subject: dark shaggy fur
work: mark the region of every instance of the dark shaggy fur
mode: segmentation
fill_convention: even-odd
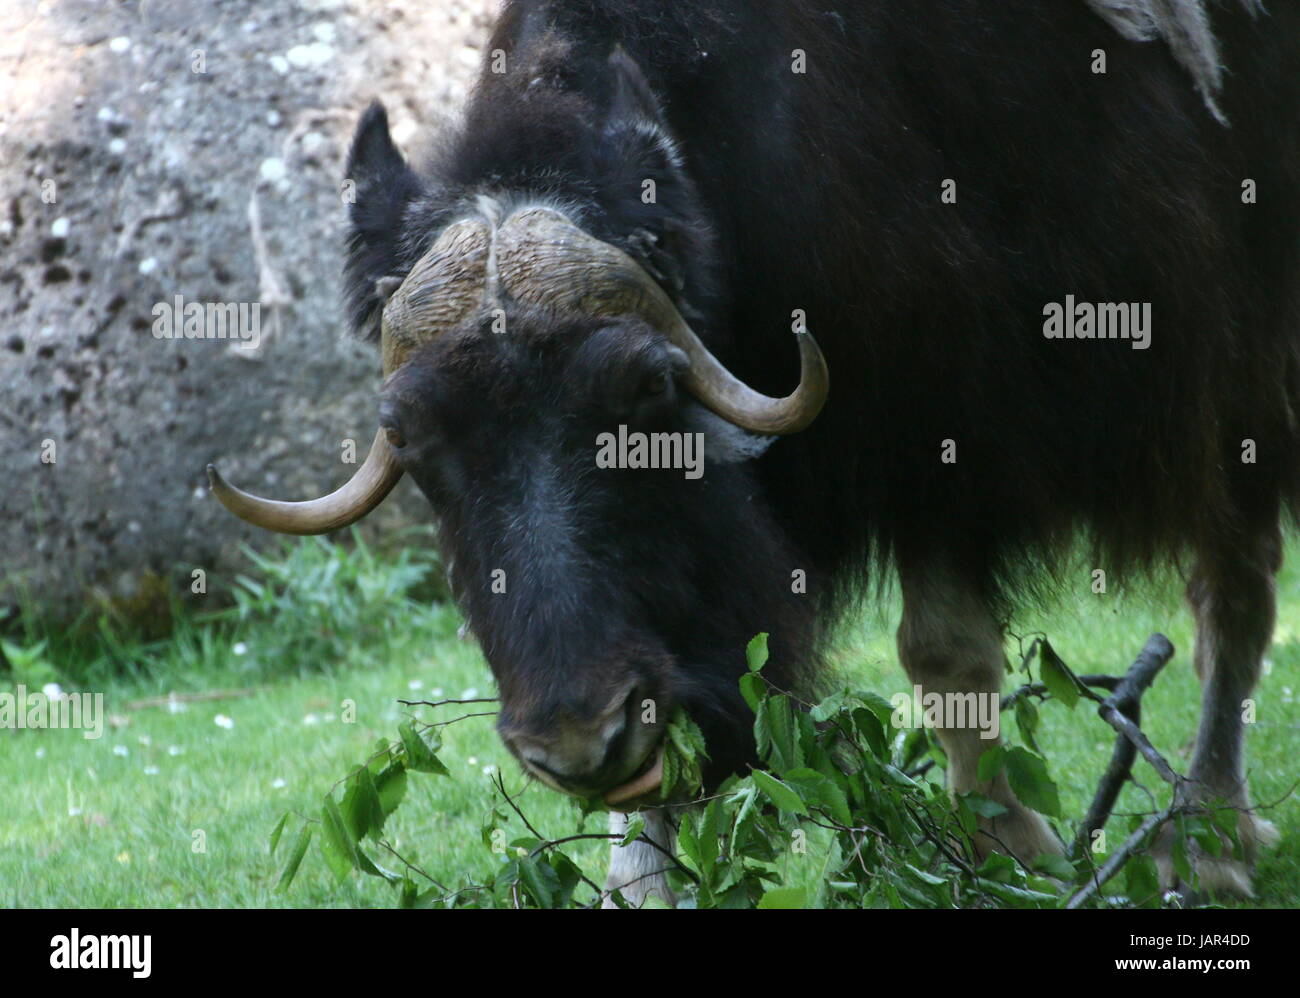
[[[762,586],[787,589],[791,567],[809,568],[821,612],[855,590],[868,563],[945,553],[1005,611],[1038,591],[1063,553],[1082,535],[1113,581],[1191,551],[1225,550],[1300,494],[1297,348],[1300,331],[1300,8],[1279,2],[1257,18],[1235,3],[1211,5],[1227,76],[1217,102],[1231,127],[1219,124],[1167,48],[1123,41],[1081,2],[946,0],[830,5],[799,0],[519,0],[508,4],[489,47],[507,52],[508,74],[484,72],[461,128],[418,179],[389,151],[381,110],[367,113],[349,167],[359,184],[348,276],[352,316],[361,331],[376,332],[375,278],[404,274],[469,196],[482,191],[518,191],[570,205],[589,230],[638,254],[686,308],[696,329],[742,379],[772,395],[789,392],[798,366],[790,314],[802,308],[832,370],[832,399],[811,431],[776,443],[756,465],[724,467],[706,489],[642,496],[642,485],[583,504],[582,583],[553,589],[554,613],[500,615],[467,596],[470,619],[485,647],[561,667],[539,647],[602,637],[603,613],[658,641],[651,658],[680,636],[699,656],[720,655],[730,664],[710,695],[721,702],[749,632],[781,629],[765,615],[790,609]],[[569,404],[571,382],[540,380],[592,331],[560,333],[546,317],[531,317],[529,345],[453,338],[487,366],[516,351],[495,382],[477,366],[466,382],[501,395],[464,399],[476,421],[503,420],[475,460],[520,442]],[[1044,339],[1043,306],[1072,294],[1079,300],[1152,303],[1152,345]],[[446,545],[456,558],[517,558],[497,517],[456,518],[479,483],[507,481],[475,470],[440,508]],[[431,353],[418,372],[455,398],[456,384]],[[659,181],[659,204],[640,203],[643,177]],[[1108,73],[1091,73],[1091,51],[1108,51]],[[807,52],[807,75],[791,73],[792,50]],[[1241,203],[1245,178],[1257,182],[1259,204]],[[957,181],[957,204],[940,201],[944,180]],[[957,463],[940,463],[940,446],[955,440]],[[1256,441],[1258,463],[1242,463],[1244,439]],[[806,638],[806,610],[784,652]]]

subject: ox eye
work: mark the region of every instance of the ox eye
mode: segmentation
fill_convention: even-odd
[[[657,397],[663,395],[668,390],[668,378],[666,374],[660,373],[651,376],[643,383],[643,394],[648,397]]]
[[[400,449],[406,447],[406,440],[399,430],[393,427],[389,426],[384,429],[385,436],[389,445],[396,449]]]

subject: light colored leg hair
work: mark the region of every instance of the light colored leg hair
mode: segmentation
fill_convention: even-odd
[[[1186,592],[1197,622],[1194,663],[1202,688],[1202,711],[1195,749],[1188,775],[1193,784],[1183,798],[1190,803],[1222,803],[1241,810],[1238,827],[1245,858],[1234,860],[1227,848],[1219,858],[1207,856],[1188,846],[1203,890],[1251,896],[1251,870],[1259,848],[1276,842],[1276,829],[1250,811],[1245,765],[1245,727],[1243,712],[1261,674],[1262,660],[1273,635],[1276,608],[1275,575],[1281,565],[1281,537],[1276,523],[1234,551],[1202,556]],[[1173,828],[1168,828],[1154,853],[1164,886],[1173,886],[1176,876],[1170,857]]]
[[[900,659],[910,679],[925,692],[1000,694],[1006,664],[1002,633],[977,588],[942,564],[928,563],[906,563],[900,570],[904,607],[897,638]],[[975,845],[981,858],[994,851],[1010,853],[1027,866],[1043,853],[1061,854],[1063,846],[1043,817],[1019,802],[1001,774],[991,782],[977,779],[978,758],[999,741],[983,738],[977,727],[935,729],[948,760],[949,790],[954,793],[977,792],[1005,806],[1008,812],[993,819],[981,819]]]
[[[671,867],[676,833],[668,818],[667,810],[662,808],[649,808],[640,812],[646,821],[642,838],[648,838],[668,851],[669,855],[640,839],[625,848],[614,842],[611,848],[611,860],[605,886],[606,891],[621,890],[624,899],[633,907],[640,908],[652,893],[671,905],[677,902],[667,883],[665,872]],[[628,815],[618,812],[609,812],[609,827],[612,834],[625,835],[628,825]],[[607,896],[601,906],[610,909],[618,906]]]

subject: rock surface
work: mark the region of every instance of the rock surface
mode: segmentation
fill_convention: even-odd
[[[185,593],[195,567],[208,572],[210,593],[239,561],[239,541],[265,546],[273,539],[232,519],[208,494],[203,467],[215,460],[231,481],[263,494],[290,499],[308,498],[345,481],[355,466],[344,463],[344,441],[354,441],[360,461],[374,432],[379,363],[372,348],[348,339],[342,315],[343,156],[359,112],[376,96],[386,101],[397,140],[408,149],[461,107],[497,4],[492,0],[158,0],[128,4],[95,0],[9,0],[0,7],[0,455],[7,483],[0,495],[0,602],[70,617],[95,590],[127,601],[149,577],[167,579]],[[154,307],[182,301],[261,304],[257,348],[223,339],[156,339]],[[406,482],[365,527],[382,535],[428,516],[422,498]]]

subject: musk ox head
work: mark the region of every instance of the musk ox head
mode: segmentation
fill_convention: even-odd
[[[432,504],[455,594],[500,686],[499,734],[527,771],[556,789],[626,806],[655,789],[661,736],[673,709],[684,707],[706,733],[715,781],[745,761],[752,741],[737,688],[746,641],[757,631],[772,631],[774,655],[803,656],[812,614],[790,588],[791,571],[801,563],[764,505],[750,462],[775,435],[798,433],[818,415],[828,392],[827,367],[811,335],[800,333],[801,382],[788,398],[767,398],[740,381],[709,351],[645,261],[592,231],[619,232],[619,209],[556,195],[555,187],[501,182],[504,170],[466,182],[415,175],[394,147],[382,109],[375,105],[362,120],[347,171],[357,186],[350,274],[373,285],[385,377],[379,401],[379,428],[366,461],[349,483],[325,498],[296,504],[258,498],[230,486],[210,467],[212,490],[230,511],[256,525],[290,534],[317,534],[350,525],[376,507],[407,472]],[[634,177],[639,167],[681,169],[659,139],[664,133],[643,80],[626,66],[601,123],[574,138],[607,145],[590,160]],[[561,153],[533,150],[541,175],[554,176]],[[487,141],[470,116],[463,145]],[[618,162],[640,155],[660,156],[658,163]],[[643,213],[636,187],[627,194]]]

